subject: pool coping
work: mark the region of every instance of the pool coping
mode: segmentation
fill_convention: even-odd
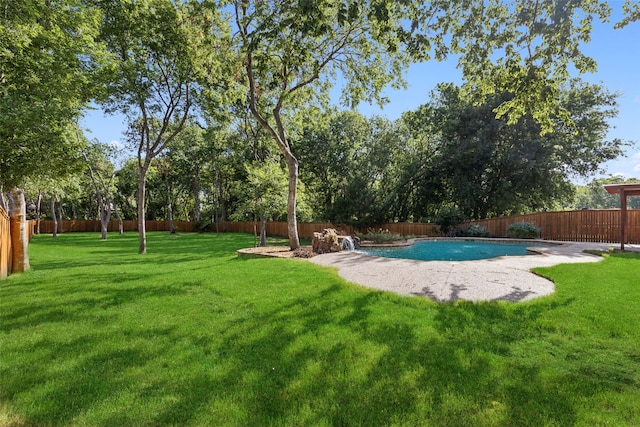
[[[526,248],[532,252],[539,253],[533,248],[543,247],[548,245],[557,246],[562,245],[569,242],[567,242],[539,239],[504,238],[462,237],[419,237],[408,239],[400,243],[361,243],[360,248],[384,248],[407,247],[411,246],[420,241],[427,241],[431,240],[436,241],[474,241],[481,242],[502,243],[525,244],[532,243],[531,249]]]
[[[535,255],[505,256],[482,260],[462,261],[420,261],[379,257],[361,253],[345,252],[319,255],[310,259],[312,263],[336,268],[340,276],[349,281],[359,285],[384,291],[389,291],[404,295],[427,297],[437,302],[448,302],[458,300],[481,301],[509,301],[513,302],[526,301],[552,294],[555,290],[555,285],[549,280],[531,272],[533,268],[550,266],[566,263],[584,263],[601,261],[602,257],[583,252],[588,249],[607,251],[614,245],[606,243],[582,243],[553,241],[538,239],[526,239],[527,242],[536,242]]]

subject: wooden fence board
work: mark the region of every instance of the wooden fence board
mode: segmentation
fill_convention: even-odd
[[[550,240],[592,242],[619,243],[620,229],[620,212],[617,208],[610,210],[592,210],[545,212],[467,222],[465,225],[475,224],[487,228],[492,235],[498,237],[506,237],[509,225],[516,223],[529,222],[539,227],[541,231],[541,238]],[[437,225],[425,223],[385,223],[371,228],[375,230],[381,229],[404,236],[440,236]],[[298,223],[298,233],[300,238],[311,238],[314,231],[321,231],[326,228],[334,228],[345,234],[366,233],[367,229],[359,229],[351,226],[323,222],[319,223]],[[640,209],[628,210],[628,244],[640,244]],[[71,231],[100,232],[100,221],[82,220],[70,221],[64,220],[63,231]],[[287,222],[268,222],[266,225],[267,235],[287,237],[288,231]],[[254,233],[254,223],[250,222],[225,222],[226,231],[233,232]],[[169,221],[147,221],[147,231],[169,231]],[[195,231],[193,223],[182,221],[173,221],[178,231],[186,232]],[[137,221],[127,219],[123,224],[124,231],[137,231]],[[52,233],[52,220],[43,220],[40,227],[42,233]],[[114,220],[109,223],[108,231],[118,231],[118,222]],[[259,222],[255,226],[259,231]]]
[[[529,222],[539,227],[541,231],[540,238],[551,240],[586,242],[619,243],[620,229],[620,210],[616,209],[609,210],[593,210],[546,212],[468,222],[487,228],[492,235],[499,237],[507,237],[507,227],[514,223]],[[628,240],[624,243],[640,244],[640,210],[636,209],[628,211]]]

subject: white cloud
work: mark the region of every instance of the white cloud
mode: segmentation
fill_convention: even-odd
[[[639,152],[635,153],[635,154],[631,156],[631,158],[636,159],[640,159],[640,152]]]
[[[640,163],[636,164],[633,170],[636,172],[640,172]]]
[[[610,174],[610,176],[614,177],[619,178],[625,179],[628,178],[628,174],[621,172],[615,172]]]
[[[119,150],[124,148],[124,146],[120,141],[114,140],[109,142],[109,145],[114,148]]]

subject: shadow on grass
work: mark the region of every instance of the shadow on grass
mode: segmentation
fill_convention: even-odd
[[[220,268],[240,266],[238,274],[277,263],[282,280],[311,268],[315,282],[296,288],[299,296],[279,295],[272,278],[260,283],[243,283],[234,299],[215,285],[197,278],[183,279],[173,286],[133,285],[121,289],[111,274],[102,279],[110,284],[95,287],[89,296],[82,295],[82,288],[66,290],[80,294],[66,301],[66,307],[57,306],[55,297],[3,313],[2,330],[6,339],[26,328],[32,331],[10,345],[11,353],[29,352],[17,361],[0,364],[0,402],[14,402],[23,424],[156,425],[392,425],[573,425],[579,420],[576,397],[587,398],[596,393],[623,393],[626,386],[634,387],[634,372],[610,366],[571,362],[580,356],[575,349],[553,341],[556,325],[544,321],[547,313],[565,310],[574,303],[574,298],[549,298],[524,304],[458,302],[445,305],[347,286],[324,269],[289,260],[238,260],[228,257],[234,240],[227,242]],[[51,339],[45,326],[50,323],[68,324],[69,330]],[[609,355],[605,347],[593,350],[597,360],[606,360]],[[177,304],[192,291],[200,292],[186,304]],[[172,300],[156,311],[155,301]],[[37,405],[19,406],[31,396]],[[90,329],[74,326],[89,323]]]

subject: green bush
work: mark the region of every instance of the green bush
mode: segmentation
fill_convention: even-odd
[[[471,237],[489,237],[490,233],[489,232],[485,227],[473,224],[469,226],[469,227],[466,231],[466,236]]]
[[[537,238],[540,233],[540,229],[536,225],[529,223],[524,222],[522,223],[515,223],[510,225],[507,230],[507,236],[514,238]]]
[[[401,240],[405,240],[405,238],[400,235],[396,233],[391,233],[389,230],[380,228],[381,229],[376,230],[369,228],[365,234],[356,233],[356,236],[360,238],[363,241],[371,241],[375,243],[384,243]]]
[[[440,226],[440,231],[446,235],[453,231],[455,227],[465,221],[465,217],[461,210],[455,206],[451,205],[445,205],[440,208],[435,218],[434,223]]]

